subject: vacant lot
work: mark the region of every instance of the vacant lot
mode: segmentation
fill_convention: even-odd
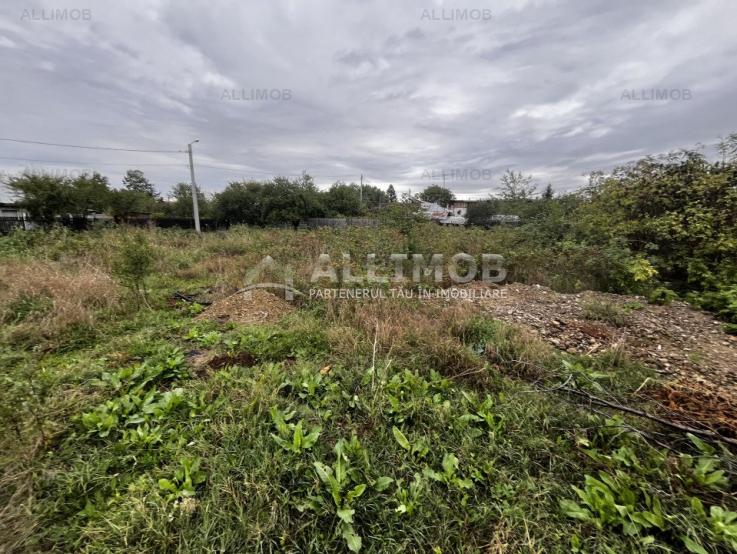
[[[0,239],[0,380],[0,552],[344,552],[737,552],[734,446],[736,435],[729,361],[735,359],[735,343],[711,317],[681,304],[650,306],[643,298],[580,292],[598,287],[598,259],[582,247],[557,253],[523,250],[514,231],[446,229],[427,225],[408,235],[391,228],[299,231],[238,229],[200,237],[184,232],[112,230],[83,233],[21,233]],[[338,267],[347,252],[354,275],[365,275],[367,255],[374,253],[380,268],[392,272],[391,252],[504,254],[509,279],[518,283],[498,289],[474,282],[460,288],[506,291],[479,299],[401,297],[346,299],[298,297],[290,304],[279,290],[234,295],[265,255],[292,266],[294,288],[308,291],[315,259],[327,252]],[[452,285],[446,278],[432,290]]]

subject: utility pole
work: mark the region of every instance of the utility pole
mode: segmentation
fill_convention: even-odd
[[[444,189],[446,187],[445,176],[445,171],[443,170],[442,169],[443,186]]]
[[[199,235],[201,233],[199,213],[198,198],[197,186],[196,185],[193,165],[192,144],[199,142],[198,139],[188,144],[188,151],[191,180],[191,185],[193,204],[193,210],[195,226],[195,230]]]

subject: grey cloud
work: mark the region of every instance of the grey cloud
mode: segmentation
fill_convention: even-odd
[[[91,21],[20,21],[24,0],[5,0],[0,8],[0,68],[7,86],[0,87],[4,136],[58,142],[158,149],[177,149],[198,137],[195,153],[199,180],[208,192],[220,191],[229,180],[311,172],[323,187],[336,180],[357,180],[362,172],[371,183],[418,191],[428,184],[427,172],[488,170],[493,180],[454,179],[446,183],[459,195],[488,195],[506,167],[533,173],[542,184],[550,180],[557,191],[578,187],[589,170],[607,169],[642,155],[709,142],[737,129],[733,95],[737,79],[732,68],[737,42],[731,23],[737,15],[736,3],[716,0],[654,0],[650,2],[611,2],[607,0],[502,0],[470,4],[459,1],[437,3],[436,8],[489,8],[495,17],[490,21],[422,21],[426,1],[325,1],[311,3],[195,0],[184,4],[161,0],[75,2],[74,7],[92,9]],[[95,168],[118,184],[127,167],[141,167],[162,190],[188,178],[184,156],[58,149],[1,142],[3,156],[74,163],[46,164],[51,169]],[[621,98],[623,90],[665,87],[691,90],[690,101],[628,101]],[[223,90],[289,90],[289,100],[222,100]],[[0,171],[18,171],[30,162],[0,159]],[[42,0],[33,7],[59,7],[60,1]]]

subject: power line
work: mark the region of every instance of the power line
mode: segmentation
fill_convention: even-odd
[[[179,167],[187,164],[151,163],[122,163],[77,161],[65,160],[48,160],[31,158],[0,156],[0,160],[6,160],[53,164],[70,164],[80,166],[124,166]],[[9,138],[0,137],[0,141],[58,147],[98,150],[149,153],[186,153],[186,150],[156,150],[110,147],[67,144]],[[199,167],[237,173],[242,175],[257,174],[290,177],[299,177],[300,175],[253,169],[227,167],[205,164],[198,164]],[[337,175],[323,175],[322,178],[339,180],[355,178],[356,173]]]
[[[73,148],[97,150],[124,151],[129,152],[160,153],[184,153],[184,150],[158,150],[136,149],[112,147],[90,146],[55,143],[7,138],[0,138],[0,141],[29,144],[43,145],[48,146]]]
[[[243,169],[228,167],[218,166],[206,164],[198,164],[198,167],[204,167],[212,169],[217,169],[242,173],[257,173],[270,175],[299,176],[297,175],[289,175],[278,172],[252,169]],[[337,175],[324,176],[326,177],[335,178],[346,178],[355,177],[356,173],[351,174]]]
[[[8,160],[32,162],[52,164],[69,164],[82,166],[84,165],[95,166],[99,165],[114,166],[151,166],[186,167],[186,163],[177,164],[173,163],[137,163],[133,164],[129,163],[118,163],[100,162],[57,160],[47,160],[16,157],[10,157],[0,156],[0,159],[4,160]]]
[[[216,169],[226,171],[230,171],[240,173],[257,173],[271,175],[282,175],[278,172],[267,171],[251,169],[244,169],[225,167],[211,165],[205,164],[198,164],[198,167],[203,167],[212,169]],[[297,176],[295,175],[284,175],[285,176]]]

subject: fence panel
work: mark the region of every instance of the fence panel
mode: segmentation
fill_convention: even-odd
[[[0,217],[0,234],[7,234],[16,229],[25,229],[24,219],[19,217],[6,217]]]

